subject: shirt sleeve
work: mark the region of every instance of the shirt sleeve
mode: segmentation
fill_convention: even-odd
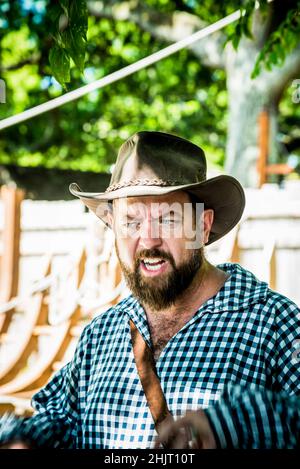
[[[276,363],[275,368],[272,374],[273,378],[273,382],[272,391],[279,392],[283,391],[292,394],[300,395],[300,311],[296,304],[286,299],[286,301],[278,302],[275,315],[275,328],[276,346],[273,352]]]
[[[219,401],[205,411],[214,433],[218,448],[261,449],[291,449],[300,447],[300,397],[288,395],[284,393],[277,394],[265,389],[250,389],[235,385],[229,384],[225,389],[224,393]]]
[[[48,384],[33,396],[32,403],[35,412],[33,416],[29,418],[17,418],[12,415],[3,416],[0,420],[0,445],[18,439],[29,442],[35,447],[68,448],[75,448],[80,435],[80,427],[78,423],[79,389],[79,385],[80,375],[83,373],[85,357],[88,352],[88,346],[89,326],[87,326],[83,332],[77,346],[73,359],[56,374]]]

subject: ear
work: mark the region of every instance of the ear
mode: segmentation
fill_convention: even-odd
[[[207,209],[203,211],[203,241],[205,245],[208,242],[209,236],[212,226],[214,219],[214,210],[212,209]]]
[[[107,213],[106,220],[110,227],[113,228],[113,222],[114,220],[113,213],[109,211]]]
[[[114,218],[113,211],[113,207],[112,203],[100,203],[97,208],[95,213],[108,227],[112,229],[113,228]]]

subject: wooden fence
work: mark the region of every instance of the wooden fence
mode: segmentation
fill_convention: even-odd
[[[12,196],[9,202],[11,206],[16,206],[8,220],[5,221],[4,212],[5,207],[4,200],[0,201],[0,253],[1,259],[0,282],[2,286],[2,301],[14,295],[28,291],[33,281],[41,276],[46,255],[51,255],[53,260],[52,265],[53,272],[60,272],[68,262],[67,258],[86,246],[91,282],[87,282],[92,297],[92,289],[96,290],[92,260],[101,251],[105,233],[104,224],[92,214],[86,212],[81,202],[77,200],[57,202],[22,200],[22,194]],[[247,189],[246,194],[247,203],[244,216],[239,226],[220,241],[207,248],[207,256],[214,263],[231,260],[240,262],[244,267],[252,271],[260,278],[269,282],[271,287],[299,302],[300,267],[300,187],[283,190],[274,185],[265,185],[261,190]],[[21,217],[18,223],[18,205],[21,206]],[[13,234],[14,242],[7,240],[9,233]],[[20,252],[20,258],[18,263],[17,258],[18,245]],[[9,199],[7,192],[5,197]]]

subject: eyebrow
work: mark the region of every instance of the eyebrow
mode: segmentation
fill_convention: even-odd
[[[182,212],[178,212],[175,210],[171,210],[168,212],[167,210],[165,213],[161,214],[161,216],[170,215],[182,215]]]
[[[182,218],[182,213],[171,210],[170,212],[166,212],[161,214],[156,218],[161,218],[167,216],[181,216]],[[139,216],[138,214],[134,215],[128,214],[124,214],[126,215],[121,215],[122,220],[123,219],[132,220],[138,218]]]
[[[130,220],[136,219],[137,217],[136,215],[124,214],[126,215],[121,215],[121,219],[125,219]]]

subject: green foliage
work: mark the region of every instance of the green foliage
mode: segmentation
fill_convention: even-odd
[[[252,80],[260,74],[263,69],[271,70],[273,66],[282,66],[288,54],[299,44],[300,30],[300,1],[295,2],[287,0],[285,7],[282,7],[279,16],[276,12],[276,9],[280,10],[278,1],[274,8],[275,29],[269,35],[259,53],[251,75]],[[245,0],[240,7],[241,15],[239,20],[234,24],[227,27],[227,38],[224,45],[231,42],[236,51],[242,38],[245,37],[251,40],[255,40],[251,31],[253,17],[257,4],[257,0]],[[258,5],[261,16],[266,19],[268,10],[274,6],[266,0],[260,0]]]
[[[295,3],[287,0],[287,4],[275,28],[270,34],[262,48],[258,56],[251,75],[252,80],[260,74],[263,69],[271,70],[273,66],[282,66],[287,55],[299,44],[300,30],[300,2]],[[246,37],[253,40],[254,38],[251,31],[251,24],[257,3],[256,0],[246,0],[241,7],[241,16],[239,20],[236,24],[227,28],[227,39],[225,43],[231,42],[236,51],[242,38]],[[259,0],[259,6],[260,12],[265,18],[268,8],[272,8],[267,0]]]
[[[64,88],[70,81],[70,75],[71,59],[82,73],[84,69],[86,45],[87,21],[88,17],[86,0],[61,0],[51,6],[49,15],[53,24],[53,36],[55,44],[50,51],[49,60],[53,75]],[[235,0],[217,3],[210,0],[199,2],[192,0],[171,1],[167,0],[147,0],[143,3],[151,8],[157,9],[163,13],[170,13],[179,7],[183,10],[197,15],[210,23],[215,21],[231,13],[240,7],[241,15],[238,21],[234,25],[227,27],[227,38],[224,45],[231,42],[236,51],[242,38],[253,39],[251,28],[252,18],[257,4],[257,0],[246,0],[242,2]],[[258,76],[264,66],[269,71],[274,65],[281,66],[289,53],[295,48],[299,41],[300,29],[300,1],[295,7],[287,10],[287,14],[269,37],[259,54],[251,75],[252,79]],[[259,0],[260,9],[263,15],[268,7],[268,0]]]
[[[248,0],[245,5],[243,5],[240,9],[241,16],[234,26],[231,28],[229,30],[225,44],[231,42],[236,51],[238,47],[241,39],[244,35],[250,39],[254,39],[251,32],[251,22],[253,11],[255,7],[256,0]]]
[[[281,66],[283,63],[287,55],[299,44],[300,32],[300,2],[298,1],[294,9],[289,10],[286,17],[275,31],[273,31],[265,45],[263,47],[259,54],[252,73],[251,77],[256,78],[260,73],[263,65],[267,70],[271,70],[273,66]]]
[[[82,74],[84,69],[86,46],[86,39],[88,20],[88,16],[86,0],[61,0],[50,7],[49,17],[51,18],[53,24],[52,28],[55,44],[51,49],[49,55],[49,60],[52,72],[57,81],[64,87],[70,82],[70,78],[71,58]]]
[[[1,132],[0,149],[0,163],[51,167],[99,171],[109,171],[115,160],[117,148],[128,136],[139,130],[163,130],[183,136],[202,146],[206,152],[210,166],[222,166],[224,160],[228,112],[227,105],[226,77],[224,71],[207,69],[189,50],[182,50],[177,54],[103,89],[95,91],[71,103]],[[66,86],[71,90],[111,73],[160,49],[168,44],[157,40],[131,22],[90,17],[87,24],[86,2],[71,0],[52,1],[48,0],[30,1],[14,0],[0,2],[0,51],[1,77],[5,80],[7,88],[7,103],[0,106],[0,119],[12,115],[61,95]],[[241,7],[240,0],[225,2],[186,0],[145,0],[144,4],[164,14],[179,10],[199,15],[205,22],[212,23]],[[234,35],[250,37],[253,0],[247,0],[243,5],[244,14],[236,26],[227,27],[227,32],[235,42]],[[285,123],[296,107],[287,98],[285,108]]]
[[[55,46],[51,48],[49,55],[49,60],[52,72],[55,77],[59,83],[63,84],[64,86],[66,82],[70,82],[70,59],[69,55],[65,49],[59,46]]]
[[[126,138],[138,130],[164,130],[184,136],[203,146],[207,153],[211,165],[221,165],[224,159],[227,118],[227,96],[224,70],[212,71],[202,66],[188,49],[183,51],[108,87],[96,91],[64,106],[1,132],[0,149],[0,163],[10,162],[25,166],[29,165],[99,171],[108,171],[115,160],[117,149]],[[0,48],[3,70],[1,74],[7,85],[7,105],[0,105],[0,119],[60,95],[62,90],[52,75],[48,60],[49,50],[53,45],[50,19],[46,8],[39,23],[21,17],[20,25],[15,26],[16,12],[0,43]],[[74,89],[88,82],[98,79],[150,54],[168,45],[153,39],[150,33],[143,31],[133,23],[106,19],[97,19],[90,17],[88,29],[85,68],[83,76],[77,67],[70,67],[70,89]],[[7,68],[21,61],[29,61],[36,56],[37,61],[12,70]],[[16,38],[20,39],[22,33],[22,55],[15,46]],[[45,27],[49,34],[45,38]]]

